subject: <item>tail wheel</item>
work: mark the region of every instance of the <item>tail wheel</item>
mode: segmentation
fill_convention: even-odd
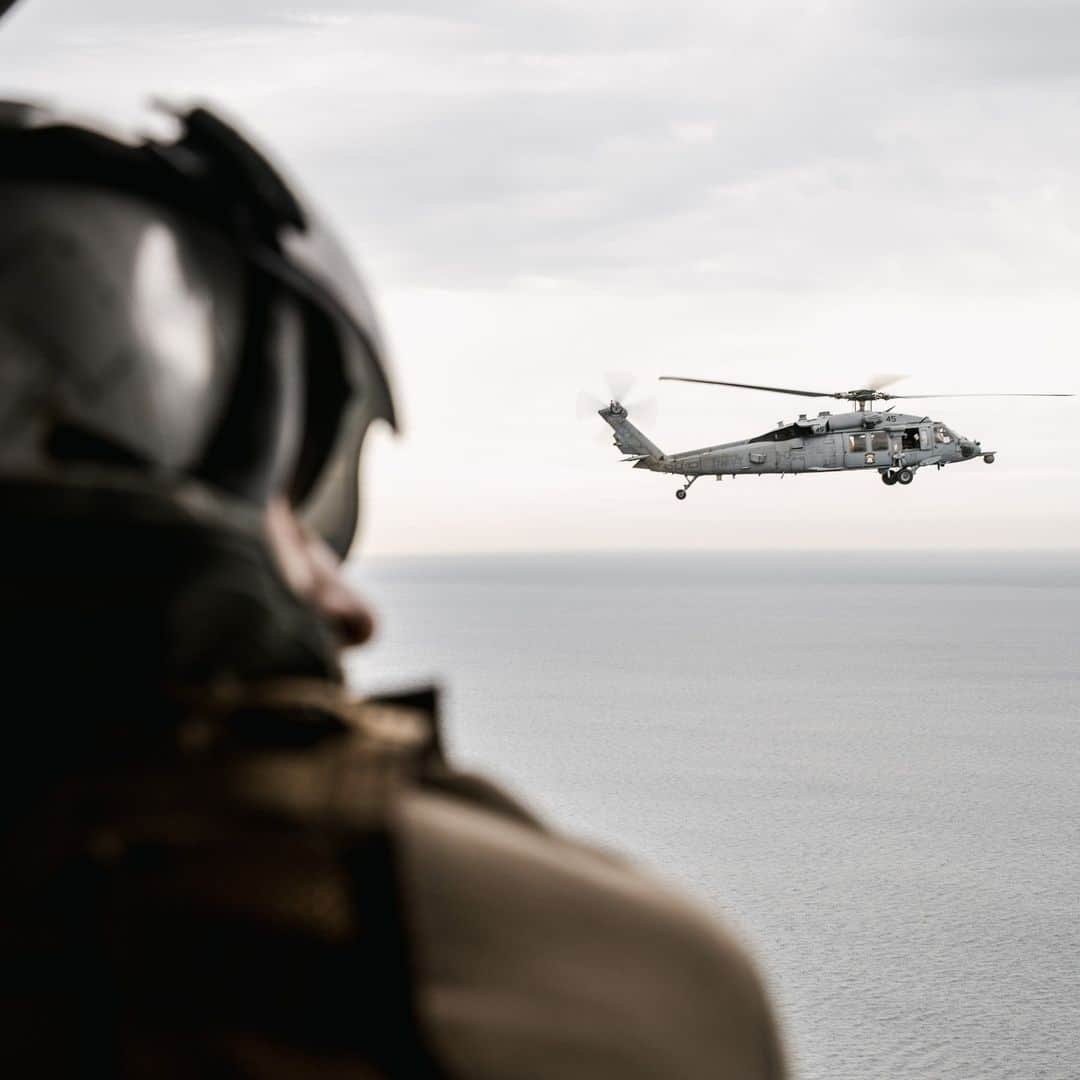
[[[687,494],[685,489],[680,488],[676,490],[675,495],[677,499],[681,501],[685,499]]]
[[[903,467],[896,473],[896,481],[905,486],[911,483],[914,478],[914,471],[908,467]]]

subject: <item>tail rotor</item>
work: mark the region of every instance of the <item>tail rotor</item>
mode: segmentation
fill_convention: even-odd
[[[591,420],[599,414],[611,426],[616,427],[615,445],[622,451],[636,457],[659,451],[630,424],[626,423],[628,416],[645,426],[649,426],[656,417],[657,405],[655,396],[635,394],[635,380],[629,373],[619,371],[606,373],[605,380],[609,395],[606,400],[586,391],[579,392],[577,400],[577,418]],[[606,445],[611,443],[611,435],[601,429],[595,429],[597,433],[596,440]],[[626,432],[634,432],[634,435],[624,435],[621,442],[618,436],[624,424]],[[612,419],[617,420],[618,426],[612,424]],[[617,406],[617,410],[613,414],[612,409]]]
[[[634,393],[636,381],[632,375],[624,371],[605,372],[605,383],[608,393],[607,399],[601,398],[594,393],[582,391],[578,394],[576,411],[579,419],[590,419],[612,402],[618,402],[632,415],[646,425],[650,424],[655,420],[657,411],[657,399],[653,394],[643,395]]]

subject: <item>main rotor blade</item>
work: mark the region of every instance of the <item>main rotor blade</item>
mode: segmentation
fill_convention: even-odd
[[[769,386],[695,378],[668,376],[660,376],[660,380],[674,381],[742,388],[800,396],[821,398],[826,397],[838,398],[844,396],[839,394],[816,392]]]
[[[937,398],[980,397],[1074,397],[1073,393],[992,393],[930,394],[908,395],[884,394],[880,397],[890,400]]]

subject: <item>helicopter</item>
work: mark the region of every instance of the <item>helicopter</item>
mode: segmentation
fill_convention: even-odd
[[[803,413],[795,420],[756,437],[670,454],[664,453],[630,422],[627,408],[616,399],[597,412],[614,431],[614,444],[636,468],[681,476],[685,484],[675,491],[676,499],[684,500],[690,487],[702,476],[786,474],[818,473],[857,470],[876,470],[886,486],[909,486],[919,469],[982,459],[988,465],[995,461],[996,451],[984,449],[979,441],[960,436],[944,423],[929,416],[893,412],[894,406],[875,412],[873,402],[948,397],[1069,397],[1073,394],[891,394],[882,390],[901,376],[885,376],[860,389],[836,392],[822,392],[681,376],[659,376],[663,380],[754,390],[813,398],[830,398],[854,403],[854,411],[835,414],[824,410],[813,416]]]

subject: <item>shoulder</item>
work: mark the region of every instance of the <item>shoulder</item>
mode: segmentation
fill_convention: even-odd
[[[702,1076],[751,1080],[782,1075],[772,1012],[758,977],[742,948],[709,916],[642,873],[596,851],[458,799],[412,791],[399,804],[400,868],[414,950],[420,1011],[438,1049],[457,1074],[465,1076],[573,1077]]]

